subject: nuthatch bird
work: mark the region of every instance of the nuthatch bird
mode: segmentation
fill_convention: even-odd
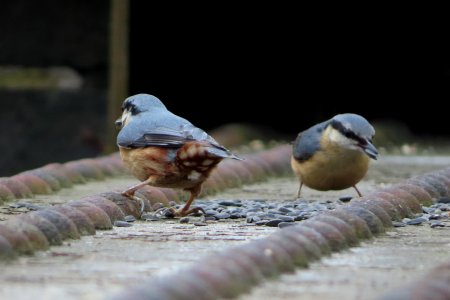
[[[370,158],[377,160],[378,152],[372,143],[375,132],[374,129],[365,118],[356,114],[347,113],[337,115],[327,121],[317,124],[306,130],[298,134],[293,146],[293,153],[291,159],[291,166],[294,172],[300,180],[300,185],[297,196],[300,197],[301,189],[303,185],[321,191],[346,189],[353,186],[359,196],[362,196],[356,185],[367,173]]]
[[[135,191],[146,185],[161,187],[180,188],[190,192],[190,196],[183,208],[177,211],[172,209],[175,216],[184,216],[202,209],[196,208],[190,209],[191,204],[201,191],[202,184],[208,177],[213,169],[225,158],[240,159],[220,144],[203,130],[196,127],[188,121],[168,111],[162,102],[154,96],[146,94],[137,94],[124,100],[122,107],[122,116],[116,122],[116,126],[121,128],[117,136],[117,140],[122,160],[131,173],[142,182],[125,190],[122,194],[129,197],[133,197]]]

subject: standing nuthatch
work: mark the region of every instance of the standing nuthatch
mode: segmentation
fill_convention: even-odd
[[[337,115],[326,121],[313,126],[303,132],[299,133],[293,145],[293,152],[291,160],[291,166],[294,172],[300,180],[300,185],[297,196],[300,197],[301,189],[303,184],[313,189],[322,191],[333,190],[339,190],[351,187],[354,187],[359,196],[362,196],[356,185],[366,174],[369,166],[369,157],[376,160],[379,153],[372,143],[375,131],[366,119],[361,116],[356,114],[347,113]]]
[[[122,159],[126,167],[142,182],[125,190],[122,194],[132,198],[136,190],[146,185],[174,188],[181,188],[190,192],[190,197],[182,209],[177,211],[172,209],[175,216],[184,216],[201,209],[197,208],[189,209],[194,199],[200,193],[202,184],[222,159],[227,158],[240,159],[216,141],[201,129],[196,127],[188,121],[168,111],[161,101],[152,95],[144,94],[139,94],[127,98],[122,104],[122,117],[115,122],[121,129],[117,137],[117,141]]]

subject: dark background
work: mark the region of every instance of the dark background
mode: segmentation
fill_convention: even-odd
[[[202,7],[172,5],[169,9],[151,5],[146,1],[130,1],[130,69],[129,94],[150,93],[160,98],[171,111],[190,120],[194,124],[208,131],[224,124],[235,122],[262,125],[292,138],[300,131],[337,113],[350,112],[359,113],[371,121],[393,119],[404,123],[416,135],[450,138],[447,106],[450,93],[450,67],[448,58],[447,34],[441,34],[439,28],[445,28],[435,20],[401,10],[359,11],[346,12],[347,8],[341,6],[339,11],[332,7],[315,10],[277,5]],[[106,104],[107,94],[109,1],[66,1],[46,0],[37,2],[19,0],[4,3],[0,12],[0,65],[18,65],[24,67],[66,66],[76,71],[84,80],[80,90],[0,90],[0,125],[1,130],[0,145],[3,155],[0,159],[0,177],[55,161],[63,161],[102,154],[106,123]]]
[[[156,94],[173,110],[194,121],[199,126],[210,128],[228,122],[247,122],[269,125],[275,129],[293,134],[316,122],[329,118],[337,113],[352,112],[361,114],[369,119],[394,119],[405,122],[415,134],[449,135],[448,113],[444,106],[450,98],[450,68],[447,52],[450,47],[441,45],[442,39],[438,32],[439,26],[426,20],[394,13],[390,16],[384,12],[381,18],[374,10],[374,15],[346,16],[324,11],[313,12],[307,19],[301,9],[281,7],[257,7],[263,11],[248,9],[218,11],[198,20],[196,16],[173,27],[169,25],[178,21],[179,15],[166,16],[163,21],[149,17],[148,11],[135,2],[131,2],[131,93],[146,92]]]

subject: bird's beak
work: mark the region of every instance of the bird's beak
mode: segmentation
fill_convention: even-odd
[[[128,124],[128,123],[131,119],[131,113],[129,111],[125,110],[120,118],[115,121],[115,125],[117,129],[121,129]]]
[[[361,145],[361,147],[366,154],[371,158],[375,160],[376,160],[378,156],[378,152],[374,145],[369,141],[368,142],[367,140],[365,145]]]

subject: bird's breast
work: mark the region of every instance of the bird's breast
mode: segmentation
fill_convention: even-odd
[[[352,186],[359,182],[364,177],[367,172],[369,164],[369,157],[360,151],[348,149],[340,147],[329,146],[316,152],[312,157],[305,161],[301,162],[292,159],[291,164],[294,171],[301,179],[304,184],[312,188],[319,190],[338,190],[347,188]]]

